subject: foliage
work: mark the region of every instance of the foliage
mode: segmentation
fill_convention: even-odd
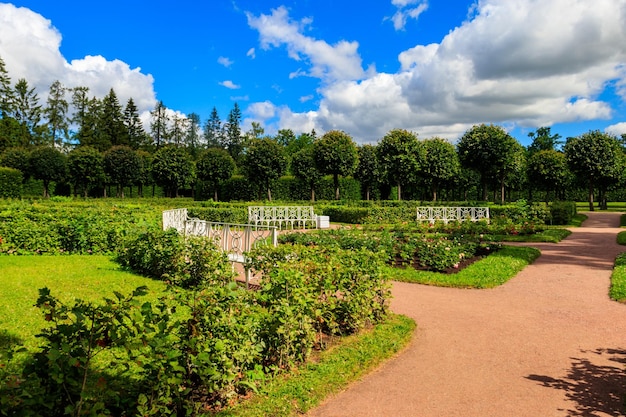
[[[609,293],[611,299],[624,303],[626,302],[626,253],[622,253],[616,257],[613,271],[611,277],[611,283]],[[626,244],[625,232],[620,232],[618,235],[618,244]]]
[[[454,145],[442,138],[432,138],[422,142],[425,148],[426,156],[422,170],[425,183],[429,185],[432,192],[432,200],[437,202],[438,196],[438,192],[442,185],[454,181],[460,173],[460,162]]]
[[[599,131],[591,131],[576,137],[568,138],[564,150],[568,165],[571,170],[578,180],[586,184],[588,189],[588,196],[589,210],[594,211],[594,187],[608,184],[618,180],[623,170],[624,164],[624,155],[619,142],[616,137],[610,135]]]
[[[348,176],[352,174],[356,168],[358,163],[358,153],[357,148],[352,138],[345,132],[334,130],[327,132],[320,138],[313,142],[313,153],[317,169],[324,174],[332,175],[335,189],[335,199],[339,199],[340,195],[339,188],[339,176]]]
[[[298,150],[291,158],[291,171],[295,177],[299,179],[309,186],[311,197],[311,201],[315,201],[315,190],[322,178],[322,176],[315,163],[314,155],[312,145]]]
[[[530,186],[539,190],[548,191],[557,191],[563,189],[567,184],[570,179],[570,175],[565,155],[561,152],[553,150],[542,150],[532,154],[528,160],[527,169],[527,173]]]
[[[17,198],[21,197],[22,181],[22,172],[16,169],[5,167],[0,166],[0,198]]]
[[[141,166],[141,162],[136,152],[128,146],[119,146],[114,146],[105,153],[104,158],[104,170],[108,177],[108,181],[117,185],[118,191],[116,196],[124,198],[124,187],[129,186],[137,181],[140,175]]]
[[[50,194],[49,190],[50,182],[63,180],[66,176],[67,172],[67,157],[58,150],[50,147],[39,147],[32,151],[30,157],[30,171],[35,179],[39,179],[43,181],[44,185],[44,198],[48,198]]]
[[[555,201],[550,204],[550,223],[554,225],[568,225],[572,220],[576,214],[577,211],[575,202],[569,202]]]
[[[13,147],[5,150],[0,156],[0,166],[12,168],[19,170],[22,174],[23,180],[25,180],[31,175],[30,166],[30,152],[28,149],[19,147]]]
[[[71,151],[68,156],[68,169],[70,180],[74,185],[74,196],[81,190],[84,197],[87,197],[90,189],[103,184],[105,179],[104,164],[104,159],[102,154],[95,148],[88,146],[80,146]]]
[[[376,154],[376,147],[373,145],[363,145],[358,147],[358,165],[356,170],[354,176],[360,183],[365,195],[366,200],[370,200],[370,195],[372,191],[377,186],[381,179],[381,169]]]
[[[270,138],[264,138],[262,139],[253,139],[248,146],[242,162],[242,168],[247,178],[250,183],[260,185],[260,189],[266,191],[268,200],[272,200],[271,188],[273,183],[283,174],[286,168],[287,162],[283,152],[283,149],[277,142]]]
[[[236,167],[234,160],[226,150],[219,148],[209,148],[201,154],[196,164],[198,179],[205,182],[214,193],[214,200],[218,202],[218,187],[220,183],[232,177]]]
[[[526,247],[512,247],[506,246],[493,254],[472,264],[455,274],[448,274],[425,271],[418,271],[410,268],[404,269],[386,268],[385,274],[394,280],[447,287],[468,288],[491,288],[501,285],[511,279],[526,266],[531,263],[540,256],[540,251],[534,248]]]
[[[398,188],[398,200],[402,200],[402,187],[416,183],[418,176],[423,168],[426,160],[426,150],[423,145],[418,139],[416,134],[402,129],[396,129],[387,133],[380,141],[377,146],[377,155],[382,175],[389,184],[395,184]]]
[[[193,163],[184,148],[173,146],[167,146],[159,149],[154,155],[151,166],[151,172],[155,182],[165,188],[169,197],[178,197],[178,192],[182,187],[191,185],[195,173]]]
[[[131,236],[123,242],[118,249],[115,259],[120,265],[142,275],[166,281],[184,288],[196,288],[212,284],[223,283],[233,279],[232,272],[225,253],[221,252],[214,243],[204,237],[182,236],[175,229],[171,228],[165,232],[159,229],[150,229],[135,236]]]

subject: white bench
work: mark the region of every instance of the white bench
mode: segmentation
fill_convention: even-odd
[[[307,225],[312,228],[327,228],[329,220],[327,216],[317,216],[314,212],[313,206],[248,206],[248,219],[249,223],[255,225],[276,226],[281,229],[284,227],[307,229]]]
[[[446,224],[451,221],[470,221],[475,222],[481,220],[489,221],[489,207],[442,207],[417,207],[417,221],[428,221],[432,223],[436,221],[442,221]]]

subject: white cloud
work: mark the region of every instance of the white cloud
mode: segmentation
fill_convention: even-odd
[[[227,88],[232,89],[237,89],[241,88],[241,86],[234,83],[230,80],[226,80],[219,83],[219,84]]]
[[[294,75],[304,75],[321,79],[326,82],[333,82],[339,80],[353,80],[362,79],[366,74],[362,67],[361,58],[357,52],[358,42],[339,41],[335,44],[331,45],[324,41],[305,36],[301,34],[310,23],[311,19],[304,19],[298,23],[289,18],[287,9],[282,6],[277,9],[273,9],[271,15],[263,15],[257,16],[247,13],[248,25],[259,32],[261,47],[268,50],[272,47],[286,46],[289,57],[297,61],[305,61],[309,68],[306,72],[297,71]]]
[[[467,21],[450,31],[439,43],[416,46],[401,53],[398,58],[401,65],[399,72],[390,74],[357,72],[355,76],[329,76],[336,73],[349,74],[338,69],[360,67],[355,42],[345,42],[350,52],[342,56],[353,58],[351,66],[329,64],[325,67],[318,64],[315,53],[325,49],[304,48],[310,43],[319,43],[329,47],[325,42],[308,38],[301,34],[302,26],[290,21],[284,8],[274,10],[270,16],[248,17],[249,24],[261,33],[261,43],[263,47],[285,45],[291,57],[310,61],[308,75],[325,71],[325,81],[317,91],[321,98],[317,111],[300,114],[284,109],[279,112],[279,125],[295,129],[300,122],[302,131],[310,130],[312,124],[319,133],[331,129],[341,129],[351,133],[356,140],[367,142],[380,138],[393,127],[417,131],[421,138],[436,135],[455,140],[474,124],[493,123],[514,127],[536,127],[569,122],[608,119],[614,114],[611,105],[600,98],[606,86],[612,86],[626,99],[626,0],[597,0],[592,3],[585,0],[482,0],[469,9]],[[417,3],[409,0],[397,0],[392,3],[399,7],[410,6]]]
[[[247,56],[255,60],[256,54],[255,48],[251,48],[247,51],[246,56]]]
[[[21,78],[26,79],[31,87],[35,87],[40,99],[41,104],[45,104],[50,84],[57,80],[67,87],[85,86],[90,88],[90,94],[102,98],[113,88],[122,106],[132,97],[140,112],[151,110],[155,106],[154,79],[150,74],[143,74],[140,68],[132,68],[127,64],[119,60],[110,61],[100,56],[88,56],[68,62],[60,53],[61,35],[48,19],[26,8],[18,8],[11,4],[0,3],[0,56],[4,60],[8,73],[14,83]]]
[[[227,68],[231,66],[234,62],[227,57],[224,57],[220,56],[217,61],[220,65],[222,65]]]
[[[621,136],[622,134],[626,134],[626,122],[622,122],[612,125],[608,126],[605,130],[605,132],[616,136]]]
[[[397,7],[397,12],[389,19],[393,22],[395,30],[404,30],[408,19],[418,19],[420,15],[428,9],[428,1],[412,0],[393,0],[392,4]],[[416,7],[411,7],[417,5]]]

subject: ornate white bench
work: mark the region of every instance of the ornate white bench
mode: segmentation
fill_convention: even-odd
[[[471,221],[475,222],[481,220],[489,221],[489,207],[442,207],[417,207],[417,221],[428,221],[432,223],[436,221],[442,221],[446,224],[451,221]]]
[[[328,217],[315,215],[313,206],[248,206],[248,220],[250,224],[256,225],[277,226],[280,230],[284,227],[297,228],[302,228],[306,230],[307,226],[312,228],[321,227],[328,227]]]
[[[214,241],[217,246],[227,253],[229,261],[245,264],[245,253],[258,246],[270,244],[277,247],[277,231],[275,226],[246,224],[236,224],[213,222],[188,217],[187,208],[162,211],[163,229],[175,228],[178,232],[187,236],[204,236]],[[245,270],[246,285],[249,286],[250,272]]]

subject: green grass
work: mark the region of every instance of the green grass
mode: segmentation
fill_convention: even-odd
[[[609,294],[611,299],[624,303],[626,303],[626,253],[622,253],[616,257],[614,268],[611,277],[611,282]]]
[[[571,234],[571,231],[561,228],[550,228],[538,233],[527,235],[506,235],[494,236],[495,240],[499,241],[516,242],[540,242],[557,243],[559,242]]]
[[[576,213],[573,218],[570,222],[570,224],[571,226],[580,227],[582,224],[588,217],[587,215],[579,213]]]
[[[272,381],[257,395],[233,408],[221,412],[217,416],[226,417],[298,416],[320,404],[323,399],[346,388],[349,384],[372,370],[382,362],[395,354],[408,344],[416,326],[414,321],[404,316],[392,315],[387,321],[374,327],[371,331],[348,337],[337,346],[321,353],[319,359],[286,376],[278,377]]]
[[[501,285],[513,277],[525,267],[539,257],[540,251],[534,248],[505,246],[502,249],[472,264],[455,274],[448,274],[415,270],[411,268],[402,269],[390,267],[386,267],[384,273],[392,280],[446,287],[471,288],[491,288]]]
[[[38,308],[34,306],[40,288],[47,287],[51,290],[51,294],[63,302],[70,302],[78,298],[88,301],[96,301],[105,297],[114,299],[113,290],[126,295],[137,287],[144,285],[150,288],[151,292],[147,297],[156,298],[165,290],[165,285],[161,282],[142,277],[123,270],[107,256],[89,256],[72,255],[68,256],[0,256],[0,310],[0,332],[3,338],[9,338],[15,341],[21,341],[28,347],[33,349],[36,345],[35,336],[46,324]]]

